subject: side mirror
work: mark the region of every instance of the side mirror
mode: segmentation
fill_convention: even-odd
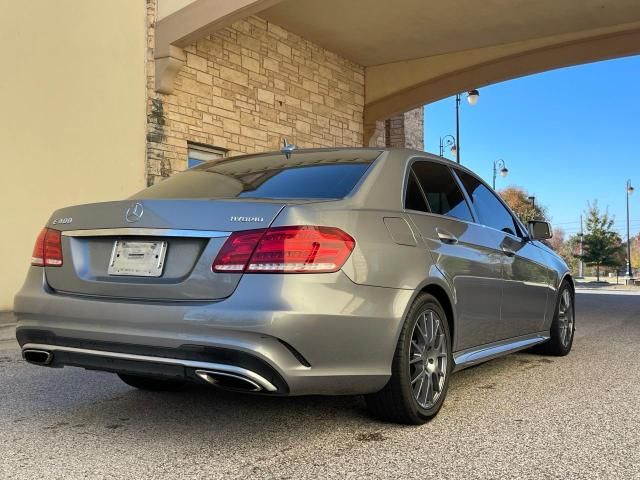
[[[530,238],[534,240],[544,240],[552,238],[552,231],[551,226],[549,222],[543,221],[534,220],[528,222],[528,229]]]

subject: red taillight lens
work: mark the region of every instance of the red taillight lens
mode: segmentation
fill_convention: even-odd
[[[246,272],[289,272],[293,273],[318,272],[335,272],[341,268],[354,248],[355,242],[350,236],[338,228],[310,226],[297,226],[270,228],[259,242],[246,268]]]
[[[260,229],[258,230],[251,230],[232,233],[219,252],[213,264],[213,270],[217,272],[243,272],[257,244],[264,234],[267,229]]]
[[[61,232],[53,229],[47,229],[44,244],[44,262],[45,266],[61,266],[63,263],[63,259],[61,237]]]
[[[35,266],[53,266],[57,267],[63,265],[63,260],[61,238],[61,232],[53,229],[44,228],[38,236],[33,250],[31,264]]]
[[[34,266],[44,266],[44,245],[47,229],[43,228],[37,237],[36,242],[33,249],[31,263]]]
[[[355,246],[355,240],[343,231],[333,227],[305,226],[292,226],[290,227],[276,227],[267,229],[233,233],[225,243],[213,264],[214,271],[221,272],[274,273],[326,273],[338,271],[344,264]]]

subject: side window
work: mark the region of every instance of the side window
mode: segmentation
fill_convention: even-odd
[[[209,146],[188,142],[188,158],[187,167],[192,168],[201,164],[207,161],[221,159],[227,156],[227,150]]]
[[[418,184],[414,173],[409,171],[409,177],[407,182],[407,186],[405,196],[405,208],[412,210],[427,212],[429,211],[427,206],[423,195]]]
[[[466,172],[459,170],[455,170],[459,177],[473,203],[479,222],[489,227],[514,235],[516,235],[519,231],[512,216],[492,191],[476,178]]]
[[[431,212],[452,217],[466,221],[473,221],[472,214],[460,189],[449,168],[442,164],[423,161],[418,161],[413,164],[412,168],[415,173],[426,196],[427,202]]]

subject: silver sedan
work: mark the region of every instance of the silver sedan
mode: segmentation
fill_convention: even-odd
[[[55,212],[37,239],[25,285],[15,298],[18,339],[27,362],[50,367],[74,366],[112,372],[133,387],[155,390],[179,389],[190,382],[267,395],[364,394],[372,415],[390,421],[419,424],[434,416],[443,404],[452,372],[522,349],[533,348],[550,355],[566,355],[572,347],[574,327],[574,285],[565,262],[541,241],[550,237],[550,225],[540,221],[524,226],[494,192],[472,172],[447,160],[414,150],[332,149],[287,151],[237,157],[203,164],[143,190],[127,200],[68,207]]]

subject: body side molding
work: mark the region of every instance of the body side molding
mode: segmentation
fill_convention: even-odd
[[[511,353],[528,348],[534,345],[544,342],[550,338],[549,332],[540,332],[536,333],[520,336],[467,349],[453,354],[454,364],[454,371],[458,371],[489,360]]]

